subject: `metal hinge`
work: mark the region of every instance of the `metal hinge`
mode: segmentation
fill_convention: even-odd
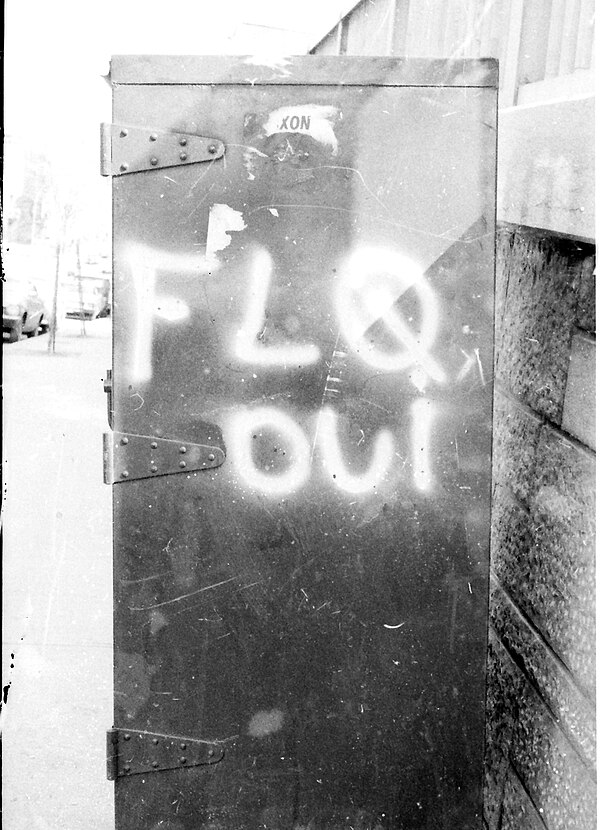
[[[120,432],[104,433],[104,482],[110,484],[178,473],[186,473],[215,468],[223,464],[225,459],[225,450],[223,446],[208,444],[201,444]]]
[[[225,151],[225,144],[218,139],[194,134],[102,123],[101,128],[101,176],[120,176],[137,172],[209,161],[221,158]]]
[[[112,428],[113,424],[114,409],[113,406],[113,392],[112,369],[107,369],[103,387],[107,397],[107,418],[109,427]]]
[[[122,777],[144,773],[214,764],[222,760],[224,753],[223,745],[219,743],[143,731],[112,728],[107,733],[107,778],[112,781]]]

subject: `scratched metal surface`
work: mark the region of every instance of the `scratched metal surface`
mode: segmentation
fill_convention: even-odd
[[[204,828],[457,830],[480,827],[490,485],[494,193],[495,91],[483,88],[325,85],[185,85],[177,85],[117,85],[114,97],[115,123],[212,135],[226,143],[226,156],[213,162],[123,176],[114,181],[114,338],[115,430],[191,441],[217,436],[226,447],[226,462],[216,470],[123,482],[114,486],[115,614],[115,725],[224,742],[225,756],[217,765],[126,777],[116,783],[116,825],[123,830],[194,830]]]

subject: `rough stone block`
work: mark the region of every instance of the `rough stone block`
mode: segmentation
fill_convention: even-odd
[[[563,411],[562,426],[564,430],[578,439],[589,447],[596,449],[595,426],[595,412],[596,392],[595,373],[596,369],[595,354],[595,341],[588,337],[581,334],[575,334],[572,344]]]
[[[492,625],[503,644],[542,698],[555,718],[578,752],[592,769],[596,766],[595,714],[593,703],[581,692],[564,666],[555,656],[540,636],[521,615],[510,599],[497,584],[492,584],[490,616]]]
[[[592,454],[575,445],[551,428],[545,427],[539,441],[530,507],[533,538],[532,574],[536,575],[529,598],[535,624],[541,622],[548,641],[583,684],[593,693],[595,672],[595,459]]]
[[[594,693],[595,655],[595,544],[594,522],[595,490],[593,456],[570,442],[554,430],[544,427],[540,436],[532,480],[529,508],[513,499],[509,488],[496,488],[492,516],[492,567],[500,582],[518,607],[547,641],[558,656],[573,672],[577,681],[585,687],[591,697]]]
[[[502,820],[499,830],[548,830],[540,815],[513,769],[509,767],[504,793],[502,809]]]
[[[518,724],[515,733],[515,740],[510,750],[510,758],[546,825],[553,830],[595,830],[596,800],[594,775],[581,761],[533,689],[527,685],[525,695],[521,701]]]
[[[595,333],[596,329],[596,301],[595,278],[595,257],[591,255],[586,258],[582,269],[577,314],[577,323],[578,327],[588,332]]]
[[[514,499],[509,488],[496,487],[492,507],[491,566],[501,582],[506,586],[513,597],[517,598],[523,590],[527,590],[527,562],[533,543],[530,513]]]
[[[494,412],[493,480],[495,485],[510,487],[517,497],[525,501],[529,495],[535,457],[535,450],[542,426],[542,421],[529,410],[509,399],[499,391],[495,394]]]
[[[488,751],[486,755],[486,769],[489,781],[501,783],[502,801],[510,786],[508,760],[548,830],[594,830],[596,814],[595,778],[593,772],[580,758],[537,692],[503,647],[497,644],[490,649],[490,675],[488,697]],[[503,829],[489,822],[494,813],[489,801],[497,794],[489,784],[486,789],[486,819],[495,830]],[[502,782],[497,782],[498,770],[503,768],[498,761],[498,752],[505,761]],[[491,742],[497,743],[490,752]]]
[[[498,270],[501,274],[497,284],[506,292],[499,302],[501,316],[496,339],[497,347],[496,377],[498,382],[538,412],[557,424],[561,423],[563,401],[569,363],[569,349],[572,330],[576,320],[581,270],[586,257],[582,248],[575,243],[530,232],[513,230],[500,233],[498,244]]]
[[[484,818],[490,830],[499,830],[506,778],[509,764],[508,755],[517,716],[515,704],[524,683],[524,678],[517,673],[510,671],[510,666],[505,658],[503,646],[492,633],[489,644],[488,653],[486,712],[486,727],[484,799]]]

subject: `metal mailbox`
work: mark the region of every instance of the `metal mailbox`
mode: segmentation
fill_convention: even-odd
[[[108,772],[116,786],[116,825],[119,830],[413,830],[465,830],[480,827],[490,510],[496,99],[495,62],[303,57],[266,62],[258,58],[116,57],[113,61],[114,123],[103,128],[102,169],[113,178],[114,254],[114,361],[108,390],[112,430],[105,439],[105,479],[114,486],[115,725],[108,733]]]

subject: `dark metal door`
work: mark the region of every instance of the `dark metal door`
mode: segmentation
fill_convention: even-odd
[[[116,824],[123,830],[417,828],[457,830],[480,827],[489,536],[496,98],[494,63],[310,58],[262,64],[256,59],[118,58],[113,61],[114,125],[109,133],[114,199],[114,299],[113,432],[108,440],[109,477],[114,483],[115,637],[115,727],[110,733],[109,767],[116,782]]]

